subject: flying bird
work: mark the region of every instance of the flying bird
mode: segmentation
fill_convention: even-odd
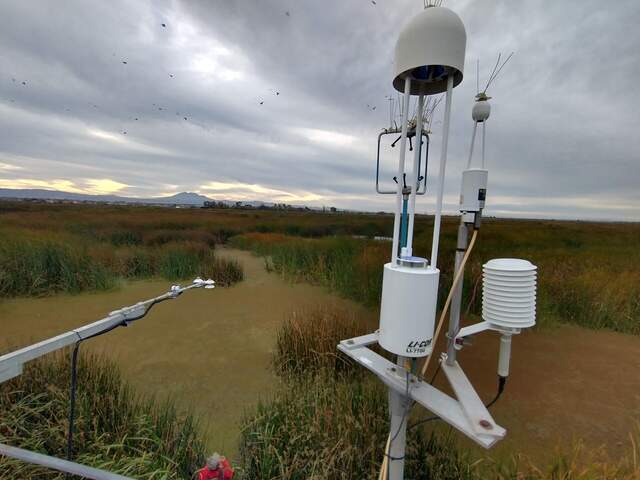
[[[123,64],[127,64],[127,61],[122,61]]]
[[[287,11],[285,13],[286,16],[290,17],[290,13],[291,12]]]
[[[173,74],[169,74],[169,77],[173,78],[175,76]]]
[[[26,82],[24,81],[22,81],[22,85],[26,85]]]
[[[183,117],[185,121],[186,119],[187,121],[187,117]]]
[[[123,134],[125,135],[128,133],[125,131],[123,131]]]
[[[262,101],[258,104],[263,105],[264,103],[264,101]]]
[[[276,95],[279,96],[280,92],[276,92]]]
[[[372,4],[374,5],[378,5],[377,4],[375,0],[372,0]]]
[[[166,24],[164,23],[160,24],[163,25],[161,26],[166,28]]]

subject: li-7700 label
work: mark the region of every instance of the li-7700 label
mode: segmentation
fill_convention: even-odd
[[[429,340],[417,341],[412,341],[408,344],[406,349],[406,353],[415,354],[420,354],[425,353],[427,349],[430,345],[433,339],[427,339]]]

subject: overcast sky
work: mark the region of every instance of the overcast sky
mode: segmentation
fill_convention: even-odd
[[[192,190],[219,199],[258,200],[370,210],[392,210],[393,198],[374,194],[376,136],[389,120],[393,50],[398,33],[405,22],[422,9],[422,0],[247,0],[149,1],[114,0],[0,1],[0,188],[41,188],[147,197]],[[636,0],[596,1],[536,1],[450,0],[445,3],[460,15],[467,29],[467,57],[464,82],[454,90],[451,138],[445,197],[446,209],[454,212],[472,129],[470,114],[476,90],[476,60],[480,58],[480,80],[485,82],[499,52],[516,53],[490,90],[493,111],[487,126],[487,165],[490,170],[487,215],[640,220],[640,87],[640,2]],[[434,192],[442,130],[441,108],[433,125],[429,188]],[[418,211],[433,211],[434,194],[419,199]],[[385,157],[388,167],[398,159]]]

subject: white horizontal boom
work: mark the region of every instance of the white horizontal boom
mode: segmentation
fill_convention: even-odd
[[[65,460],[35,452],[33,452],[3,444],[0,444],[0,455],[17,459],[28,463],[42,466],[59,471],[75,475],[84,478],[95,480],[132,480],[131,478]]]
[[[112,312],[105,318],[59,335],[4,355],[0,357],[0,384],[22,373],[24,364],[47,354],[66,347],[123,323],[135,319],[144,314],[151,305],[162,301],[175,298],[185,291],[194,288],[207,287],[211,288],[215,283],[210,280],[204,281],[197,278],[192,284],[186,287],[172,286],[170,291],[157,297]]]

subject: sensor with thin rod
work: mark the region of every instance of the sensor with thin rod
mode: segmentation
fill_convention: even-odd
[[[37,464],[70,474],[82,476],[86,478],[112,480],[128,478],[116,474],[71,462],[75,400],[76,380],[78,348],[81,342],[104,334],[122,326],[127,326],[147,315],[153,306],[164,301],[174,299],[191,289],[200,288],[211,289],[215,288],[215,283],[212,279],[206,280],[197,277],[189,286],[173,285],[165,294],[110,312],[108,316],[100,320],[4,355],[0,356],[0,383],[4,382],[22,374],[25,364],[45,355],[64,348],[73,345],[69,421],[69,427],[67,439],[67,457],[66,461],[49,456],[5,445],[0,443],[0,455],[6,456]]]
[[[462,82],[466,47],[465,27],[456,13],[440,5],[440,0],[431,2],[401,30],[395,47],[393,86],[402,95],[400,128],[394,125],[392,133],[400,133],[396,180],[393,237],[389,264],[384,264],[379,328],[376,332],[341,341],[337,349],[377,376],[389,388],[390,430],[379,475],[379,480],[401,480],[404,476],[407,425],[412,408],[416,402],[481,446],[489,448],[505,436],[506,430],[496,423],[488,409],[505,387],[502,380],[496,398],[485,405],[457,361],[456,354],[465,344],[466,337],[486,330],[495,330],[502,334],[498,374],[507,378],[511,336],[535,324],[536,267],[524,260],[506,259],[492,260],[484,265],[482,323],[460,329],[459,322],[462,282],[465,266],[476,242],[486,198],[487,172],[484,168],[474,169],[469,165],[463,174],[460,201],[461,223],[452,285],[437,323],[436,318],[439,282],[438,257],[453,89]],[[413,239],[417,197],[421,179],[420,148],[415,148],[412,165],[407,165],[406,156],[408,139],[432,124],[434,107],[427,115],[425,105],[437,105],[444,92],[444,112],[439,168],[436,184],[436,204],[430,259],[414,255]],[[439,358],[438,370],[446,376],[454,395],[442,392],[425,379],[437,339],[443,328],[449,307],[451,311],[449,330],[449,348]],[[487,121],[487,103],[474,107],[473,118],[476,123]],[[396,357],[393,362],[370,348],[375,343]],[[484,94],[504,65],[499,60],[485,87]],[[411,96],[417,97],[416,115],[410,118]],[[379,157],[375,185],[379,192],[379,167]]]

